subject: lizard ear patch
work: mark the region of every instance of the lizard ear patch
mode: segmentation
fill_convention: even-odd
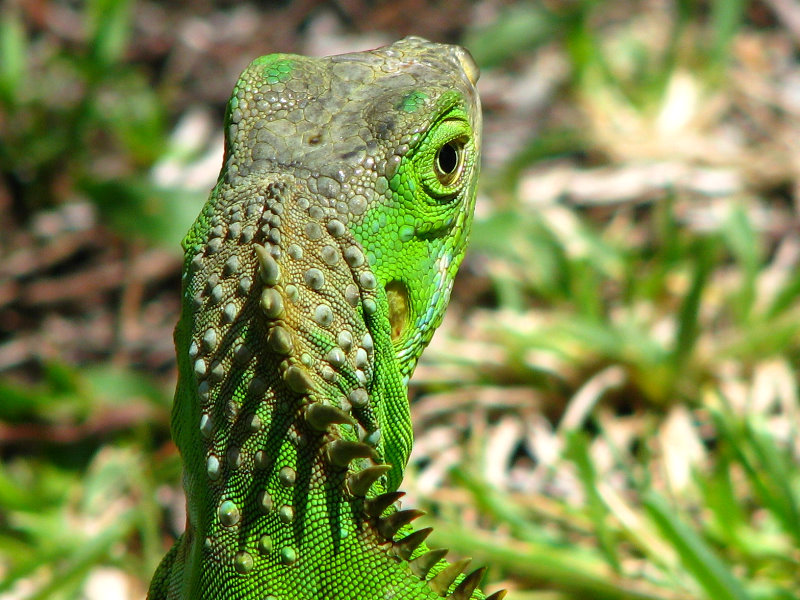
[[[407,327],[409,318],[409,308],[408,289],[402,282],[394,280],[388,283],[385,288],[388,302],[392,341],[398,341],[403,335]]]

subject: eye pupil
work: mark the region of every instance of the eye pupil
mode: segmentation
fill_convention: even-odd
[[[458,166],[459,160],[459,149],[451,142],[442,146],[437,153],[436,159],[438,170],[444,175],[452,175]]]

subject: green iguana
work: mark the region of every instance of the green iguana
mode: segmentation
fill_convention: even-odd
[[[217,184],[184,241],[183,312],[175,333],[179,372],[171,429],[183,459],[187,512],[187,529],[163,560],[150,584],[149,600],[364,600],[485,597],[476,589],[484,569],[463,576],[464,561],[447,564],[443,550],[428,550],[423,542],[431,529],[413,530],[409,524],[421,512],[397,509],[398,491],[412,443],[406,382],[443,315],[470,230],[479,168],[481,113],[475,86],[479,70],[466,50],[411,37],[374,51],[319,58],[274,53],[254,60],[240,76],[226,109],[224,161]]]

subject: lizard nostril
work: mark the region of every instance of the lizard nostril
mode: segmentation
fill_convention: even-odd
[[[388,283],[385,288],[386,292],[389,310],[389,318],[391,329],[391,337],[393,341],[397,341],[404,333],[408,323],[409,310],[408,299],[408,290],[405,284],[399,281],[395,280]]]

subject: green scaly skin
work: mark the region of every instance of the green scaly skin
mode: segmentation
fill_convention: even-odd
[[[172,419],[173,436],[183,457],[187,512],[187,529],[159,566],[148,593],[151,600],[268,600],[363,599],[484,598],[475,588],[483,570],[461,576],[462,563],[449,564],[422,543],[429,530],[414,532],[409,523],[417,511],[399,511],[395,503],[412,442],[406,383],[442,317],[470,229],[478,171],[481,121],[476,66],[464,49],[409,38],[375,51],[322,58],[276,54],[257,59],[242,73],[229,102],[226,119],[226,152],[218,184],[184,241],[183,316],[175,331],[179,376]]]

